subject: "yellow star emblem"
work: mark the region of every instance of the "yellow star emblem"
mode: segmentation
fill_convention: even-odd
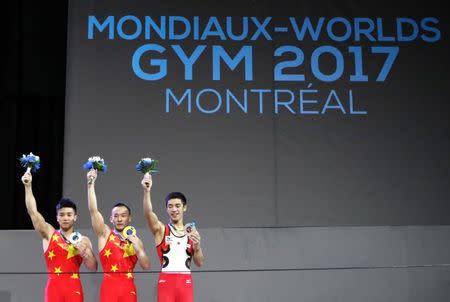
[[[112,272],[116,272],[118,269],[117,265],[115,264],[111,266],[111,270]]]
[[[52,241],[59,241],[59,237],[60,238],[57,234],[54,234],[52,237]]]
[[[128,279],[133,278],[133,274],[130,272],[129,271],[126,275]]]
[[[79,277],[78,273],[73,273],[71,277],[73,279],[79,279]]]
[[[48,257],[51,261],[52,259],[52,258],[56,256],[57,255],[55,255],[53,250],[50,250],[48,254]]]
[[[135,295],[136,295],[136,292],[134,291],[130,291],[130,294]]]
[[[112,233],[109,237],[110,242],[111,241],[115,241],[115,237]]]
[[[79,254],[79,251],[71,244],[69,245],[68,246],[68,253],[66,259],[69,259]]]
[[[55,273],[59,276],[62,272],[61,267],[55,267],[54,269],[54,273]]]
[[[136,254],[134,248],[132,244],[128,243],[124,246],[124,251],[123,258],[129,257],[132,256]]]
[[[106,249],[104,255],[105,257],[110,258],[108,257],[112,254],[110,249]]]
[[[75,291],[76,294],[81,295],[81,292],[79,291]]]

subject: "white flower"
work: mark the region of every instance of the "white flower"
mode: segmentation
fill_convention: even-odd
[[[154,161],[150,158],[143,158],[142,161],[147,162],[151,162]]]
[[[89,158],[89,162],[95,162],[104,161],[101,157],[97,156],[94,156]]]

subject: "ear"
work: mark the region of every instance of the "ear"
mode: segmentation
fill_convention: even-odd
[[[78,217],[76,213],[74,216],[74,222],[78,221],[77,220],[77,216]]]
[[[110,216],[110,223],[113,223],[113,216]]]
[[[183,208],[183,212],[186,212],[187,210],[187,205],[184,205]]]

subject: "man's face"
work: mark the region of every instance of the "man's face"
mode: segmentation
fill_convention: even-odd
[[[74,226],[77,216],[74,209],[72,208],[66,207],[62,207],[64,208],[59,209],[57,213],[57,221],[59,225],[62,230],[67,230]]]
[[[177,198],[173,198],[175,199],[170,199],[167,203],[167,205],[166,210],[172,222],[178,222],[178,221],[183,219],[183,215],[186,211],[188,206],[184,206],[181,199]]]
[[[114,207],[111,214],[110,221],[113,225],[116,230],[120,232],[131,223],[131,216],[127,208],[123,206],[117,206],[119,207]]]

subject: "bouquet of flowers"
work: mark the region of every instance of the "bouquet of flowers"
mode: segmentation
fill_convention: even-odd
[[[83,167],[85,170],[89,170],[94,169],[98,171],[105,172],[107,171],[107,166],[104,161],[104,159],[98,156],[92,156],[94,157],[90,157],[87,162],[83,165]],[[89,180],[89,184],[91,184],[93,180],[92,178]]]
[[[20,158],[19,159],[20,162],[22,167],[27,168],[27,172],[31,172],[30,171],[34,173],[40,168],[40,157],[30,152],[28,155],[22,154],[24,155]]]
[[[141,172],[145,174],[148,173],[152,175],[160,171],[157,169],[158,160],[156,160],[149,158],[142,158],[138,163],[136,166],[136,170]]]

